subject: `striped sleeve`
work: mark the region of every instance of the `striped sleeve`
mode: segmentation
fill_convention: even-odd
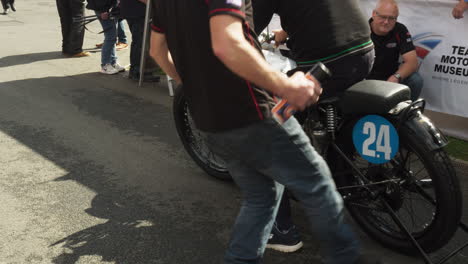
[[[211,17],[217,15],[224,14],[228,14],[233,16],[238,17],[243,20],[244,20],[246,16],[245,13],[245,0],[207,0],[207,2],[209,6],[209,16]]]
[[[152,12],[151,17],[152,15],[152,21],[150,25],[152,30],[159,33],[165,33],[164,27],[162,24],[162,20],[160,12],[157,12],[161,9],[157,7],[157,1],[152,1]]]

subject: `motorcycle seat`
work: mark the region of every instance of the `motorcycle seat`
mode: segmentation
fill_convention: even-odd
[[[385,114],[387,113],[400,102],[410,100],[410,90],[408,86],[404,85],[385,81],[373,80],[364,80],[355,84],[345,91],[340,101],[341,108],[345,114]]]

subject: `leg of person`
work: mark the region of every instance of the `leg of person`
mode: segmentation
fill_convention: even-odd
[[[10,7],[12,10],[12,11],[16,12],[15,4],[13,3],[16,1],[12,0],[9,0]]]
[[[70,0],[56,0],[56,2],[58,13],[60,18],[62,37],[62,53],[68,55],[72,54],[69,45],[70,41],[69,38],[71,29],[72,19],[71,13]]]
[[[239,213],[232,230],[231,239],[225,255],[225,263],[233,264],[256,263],[261,263],[266,244],[270,234],[279,203],[284,187],[247,165],[243,161],[235,160],[231,160],[228,169],[232,174],[236,183],[242,191],[244,200]]]
[[[284,191],[279,207],[278,211],[266,248],[268,248],[287,253],[294,252],[300,249],[303,245],[298,231],[296,226],[292,223],[290,200],[288,192]]]
[[[72,19],[71,26],[69,34],[69,44],[70,53],[73,57],[77,57],[90,56],[89,52],[83,52],[82,45],[83,47],[84,37],[85,31],[83,23],[80,21],[84,16],[85,9],[85,5],[84,0],[70,0],[70,4],[71,14]]]
[[[9,7],[7,1],[8,0],[1,0],[2,6],[4,11],[3,14],[7,14],[8,12]]]
[[[354,264],[359,254],[359,243],[348,225],[344,223],[343,214],[343,202],[331,178],[330,172],[323,158],[315,152],[308,138],[295,118],[291,117],[288,121],[281,125],[271,118],[242,129],[238,129],[219,135],[216,144],[210,143],[215,151],[224,147],[225,151],[229,151],[232,157],[243,162],[250,169],[255,169],[259,175],[264,175],[282,184],[300,200],[311,223],[311,229],[317,235],[318,241],[323,241],[327,263],[336,264]],[[271,226],[266,211],[266,205],[256,206],[250,210],[242,211],[236,223],[246,230],[256,230],[252,237],[244,233],[234,232],[226,257],[226,263],[256,263],[247,252],[244,243],[249,243],[249,248],[253,245],[258,246],[249,250],[256,250],[259,259],[262,255],[266,240],[258,228],[262,226],[270,231]],[[228,167],[237,183],[238,173]],[[244,187],[241,181],[240,185],[242,190],[250,188],[251,182]],[[257,217],[261,211],[264,217]],[[263,208],[260,212],[256,209],[255,207]],[[247,177],[246,181],[250,181],[251,177]],[[258,196],[263,193],[251,194]],[[224,159],[229,161],[229,157]]]
[[[104,40],[101,53],[101,68],[102,66],[101,72],[105,74],[115,74],[120,72],[111,65],[115,64],[117,59],[116,54],[116,47],[115,47],[117,39],[117,21],[112,19],[107,19],[105,20],[99,19],[103,29],[104,33]],[[96,15],[100,16],[100,12],[96,11]]]
[[[415,72],[402,81],[402,84],[404,84],[408,86],[410,88],[411,92],[411,100],[414,101],[418,99],[421,93],[424,81],[423,80],[421,76],[418,72]]]
[[[128,46],[127,41],[127,37],[125,31],[125,24],[123,19],[119,19],[118,22],[118,40],[116,46],[117,50],[119,50],[126,49]]]
[[[144,26],[144,18],[128,18],[127,21],[130,31],[132,35],[132,41],[130,47],[130,63],[129,78],[134,80],[138,80],[140,71],[139,70],[141,58],[141,52],[143,36]]]
[[[355,263],[359,255],[359,242],[343,218],[343,202],[335,186],[327,165],[321,156],[313,149],[308,138],[295,118],[291,118],[280,126],[276,124],[279,128],[274,131],[278,134],[272,144],[271,151],[275,153],[272,157],[271,167],[261,172],[270,174],[277,181],[285,185],[301,202],[310,221],[312,230],[319,240],[324,244],[326,263],[341,264]]]

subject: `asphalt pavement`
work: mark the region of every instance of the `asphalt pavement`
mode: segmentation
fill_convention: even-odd
[[[90,24],[85,36],[84,48],[92,53],[91,57],[67,58],[61,54],[61,29],[54,0],[23,0],[16,3],[17,11],[0,17],[0,264],[52,263],[57,264],[83,263],[154,264],[222,263],[222,257],[240,201],[240,194],[233,184],[212,179],[199,169],[186,154],[176,134],[171,113],[172,99],[169,95],[165,78],[159,83],[146,83],[141,87],[121,74],[111,76],[100,74],[100,50],[94,47],[103,40],[98,22]],[[297,253],[283,254],[267,250],[264,263],[321,263],[318,244],[306,228],[306,219],[299,205],[293,203],[293,216],[303,235],[305,247]],[[369,238],[355,226],[363,241],[364,251],[381,256],[388,264],[407,263],[423,263],[420,259],[399,254],[384,248]],[[454,161],[458,176],[462,179],[465,205],[468,201],[468,163]],[[447,247],[430,256],[436,260],[468,239],[468,235],[459,231]],[[468,248],[448,263],[455,264],[468,263]],[[129,65],[129,50],[117,51],[121,65]],[[466,204],[464,219],[468,223]]]

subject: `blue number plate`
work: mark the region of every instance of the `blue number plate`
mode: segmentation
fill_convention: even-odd
[[[353,132],[353,142],[355,147],[361,156],[369,162],[376,164],[382,164],[388,162],[395,156],[398,151],[399,145],[399,137],[395,128],[389,121],[382,117],[377,115],[368,115],[359,120],[354,127]]]

